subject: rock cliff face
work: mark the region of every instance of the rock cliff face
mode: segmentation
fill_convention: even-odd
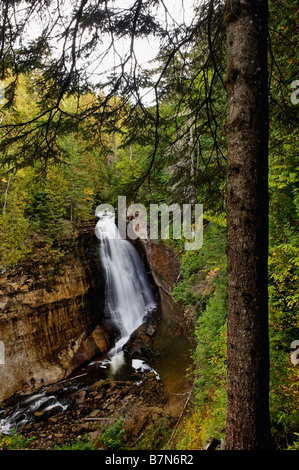
[[[159,288],[159,292],[163,317],[164,321],[168,324],[172,331],[174,331],[178,328],[184,331],[184,321],[181,308],[174,301],[171,297],[171,294],[174,286],[180,277],[180,261],[179,257],[170,246],[168,246],[161,241],[158,242],[149,240],[138,239],[139,251],[141,250],[144,260],[148,264],[150,274],[154,281],[155,285]]]
[[[18,392],[30,392],[43,385],[62,379],[80,365],[98,353],[105,352],[110,344],[109,333],[101,323],[103,317],[104,283],[97,252],[97,237],[96,239],[93,225],[80,230],[76,239],[66,241],[62,248],[63,258],[52,251],[44,252],[42,246],[37,246],[35,257],[27,261],[16,269],[0,275],[0,339],[4,346],[4,364],[0,364],[0,402]]]
[[[150,271],[155,281],[156,285],[164,291],[169,294],[173,291],[173,287],[180,277],[180,260],[179,256],[172,248],[161,241],[154,241],[141,239],[137,239],[140,246],[141,246],[146,257],[147,262],[150,267]]]

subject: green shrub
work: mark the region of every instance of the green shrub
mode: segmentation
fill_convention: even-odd
[[[81,438],[77,438],[74,442],[61,445],[55,445],[53,449],[54,450],[95,450],[94,442],[92,440],[88,440],[88,435],[86,434]]]
[[[99,439],[100,442],[106,449],[111,450],[119,450],[121,449],[123,444],[122,437],[123,433],[125,432],[122,426],[123,426],[123,418],[119,417],[115,423],[115,424],[111,426],[109,424],[104,427],[104,430]]]
[[[34,436],[27,438],[22,437],[17,431],[16,429],[13,429],[11,435],[5,436],[0,436],[0,449],[3,450],[18,450],[23,449],[28,447],[32,441],[36,439],[36,437]]]

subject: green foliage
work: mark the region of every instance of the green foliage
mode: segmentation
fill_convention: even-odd
[[[147,450],[160,449],[167,450],[167,443],[170,437],[172,431],[171,422],[171,418],[158,416],[155,422],[151,422],[142,432],[133,448],[135,450]]]
[[[298,395],[299,377],[298,367],[290,362],[290,344],[299,337],[298,309],[299,305],[298,283],[299,275],[299,242],[298,227],[299,219],[298,190],[299,168],[298,139],[295,122],[297,110],[290,100],[290,84],[296,77],[295,49],[299,45],[295,35],[298,16],[298,9],[291,3],[287,5],[280,2],[270,1],[270,27],[272,67],[270,97],[270,141],[269,174],[270,213],[269,224],[270,228],[269,249],[269,310],[271,379],[270,384],[270,408],[272,423],[272,432],[279,448],[286,448],[294,438],[294,432],[298,432],[299,414],[299,399]]]
[[[102,150],[95,150],[96,146],[90,137],[87,121],[78,131],[58,136],[60,157],[58,162],[45,165],[34,160],[34,145],[26,153],[26,164],[24,169],[14,170],[13,161],[18,158],[19,149],[16,142],[9,150],[9,155],[3,154],[0,159],[0,205],[1,209],[0,222],[1,243],[0,248],[0,267],[5,268],[12,267],[23,260],[31,252],[37,235],[52,249],[59,244],[62,239],[72,237],[77,225],[94,220],[94,209],[100,203],[109,199],[111,182],[110,167],[107,163],[107,153]],[[36,108],[36,91],[32,86],[32,77],[28,76],[21,76],[17,90],[14,113],[4,115],[5,122],[15,124],[21,119],[26,109],[26,120]],[[65,99],[64,104],[65,112],[71,113],[76,104],[70,99]],[[81,96],[82,106],[91,97]]]
[[[107,424],[104,428],[99,439],[100,444],[104,446],[107,450],[121,450],[123,446],[123,442],[122,437],[125,431],[123,428],[123,418],[119,417],[113,425]]]
[[[32,229],[40,233],[42,233],[50,240],[57,238],[61,232],[62,226],[62,222],[65,217],[65,209],[64,205],[66,189],[66,185],[62,178],[58,169],[54,168],[48,171],[47,177],[40,181],[35,179],[32,181],[28,182],[31,197],[28,201],[26,212],[26,214],[32,225]]]
[[[24,186],[26,178],[21,174],[18,176],[5,176],[3,173],[1,184],[4,190],[0,196],[1,207],[3,208],[0,217],[0,235],[1,239],[0,248],[0,266],[3,268],[11,267],[23,259],[31,250],[30,242],[28,238],[30,230],[30,224],[25,215],[26,201],[27,194]]]
[[[225,431],[226,409],[226,283],[225,277],[215,282],[215,289],[214,294],[210,297],[204,310],[199,318],[197,323],[196,334],[197,345],[194,355],[196,382],[196,407],[209,410],[206,420],[203,424],[206,432],[205,438],[207,439],[211,435],[218,438],[224,437]]]
[[[55,445],[52,450],[59,450],[57,451],[64,450],[62,451],[69,450],[76,450],[74,451],[83,450],[95,450],[95,446],[93,441],[88,439],[88,435],[86,434],[81,438],[77,438],[74,442],[68,443],[61,445]]]
[[[271,50],[269,55],[271,75],[270,104],[270,142],[269,175],[270,210],[269,283],[270,341],[271,374],[270,393],[270,406],[273,436],[280,448],[285,448],[294,437],[294,432],[298,432],[299,414],[298,388],[299,380],[298,369],[290,360],[290,343],[299,337],[298,306],[299,253],[298,248],[298,181],[299,177],[298,142],[297,132],[294,125],[297,111],[290,101],[290,83],[297,78],[295,71],[296,25],[298,12],[293,3],[287,5],[280,2],[270,1],[270,22]],[[183,279],[175,289],[175,298],[190,306],[198,317],[196,332],[196,345],[194,357],[196,380],[196,395],[194,407],[194,414],[200,424],[194,424],[193,415],[186,421],[186,427],[190,432],[190,441],[186,430],[182,432],[181,443],[198,446],[212,435],[220,437],[224,435],[225,417],[226,385],[225,356],[226,352],[225,335],[225,274],[221,286],[221,279],[214,279],[215,290],[197,299],[197,294],[204,289],[204,258],[209,268],[218,247],[214,244],[206,244],[205,239],[201,253],[193,257],[184,256],[182,269]],[[212,207],[208,214],[215,223],[217,215]],[[213,175],[211,185],[215,182]]]
[[[194,411],[188,419],[177,443],[177,449],[183,449],[185,445],[192,446],[187,448],[197,449],[212,435],[219,438],[224,437],[225,428],[226,392],[226,272],[225,245],[225,220],[221,216],[217,222],[217,217],[208,216],[210,221],[205,230],[202,249],[196,252],[186,252],[183,257],[181,270],[183,279],[175,286],[173,296],[177,301],[181,301],[185,307],[185,311],[192,310],[196,321],[195,334],[196,346],[193,354],[195,383]]]
[[[26,438],[22,437],[22,435],[18,433],[16,429],[13,429],[11,435],[7,436],[0,436],[0,449],[3,450],[19,450],[24,449],[30,446],[30,443],[34,441],[36,438],[35,436],[29,437],[31,438]]]
[[[214,288],[209,280],[216,275],[222,277],[226,267],[225,252],[225,228],[215,222],[211,222],[204,228],[204,234],[202,248],[196,251],[187,251],[183,254],[181,270],[182,280],[173,288],[173,296],[176,301],[181,301],[186,305],[193,306],[200,313],[204,307],[210,292],[210,288]]]
[[[16,219],[12,214],[0,215],[0,234],[1,238],[0,253],[0,267],[5,268],[13,266],[24,259],[27,254],[31,251],[26,241],[29,230],[29,222],[22,214]]]
[[[296,441],[294,441],[292,446],[288,446],[287,450],[299,450],[299,433],[294,433],[294,434],[296,437]]]
[[[193,407],[192,411],[189,414],[189,416],[185,417],[182,424],[177,433],[176,438],[175,445],[175,449],[180,450],[199,450],[203,445],[206,433],[205,434],[204,419],[203,414]]]

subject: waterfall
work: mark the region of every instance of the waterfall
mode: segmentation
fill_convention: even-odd
[[[133,245],[128,241],[122,239],[115,223],[115,217],[113,213],[106,212],[96,213],[99,220],[96,226],[96,234],[100,241],[99,249],[100,253],[100,259],[104,269],[105,281],[105,312],[111,319],[116,326],[119,332],[119,336],[114,346],[109,353],[111,360],[111,371],[114,372],[121,366],[124,361],[124,356],[122,351],[122,347],[128,340],[130,336],[142,323],[146,314],[156,306],[154,299],[144,267],[137,251]]]

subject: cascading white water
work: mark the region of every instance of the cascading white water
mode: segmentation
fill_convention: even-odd
[[[96,228],[96,234],[100,241],[100,258],[104,269],[105,277],[105,307],[106,311],[119,330],[119,338],[109,354],[111,361],[111,369],[112,373],[116,371],[124,361],[124,356],[122,351],[122,347],[128,340],[131,334],[141,325],[146,314],[156,307],[154,299],[144,267],[137,251],[129,241],[121,239],[120,234],[116,226],[114,214],[106,212],[96,213],[99,218]]]

